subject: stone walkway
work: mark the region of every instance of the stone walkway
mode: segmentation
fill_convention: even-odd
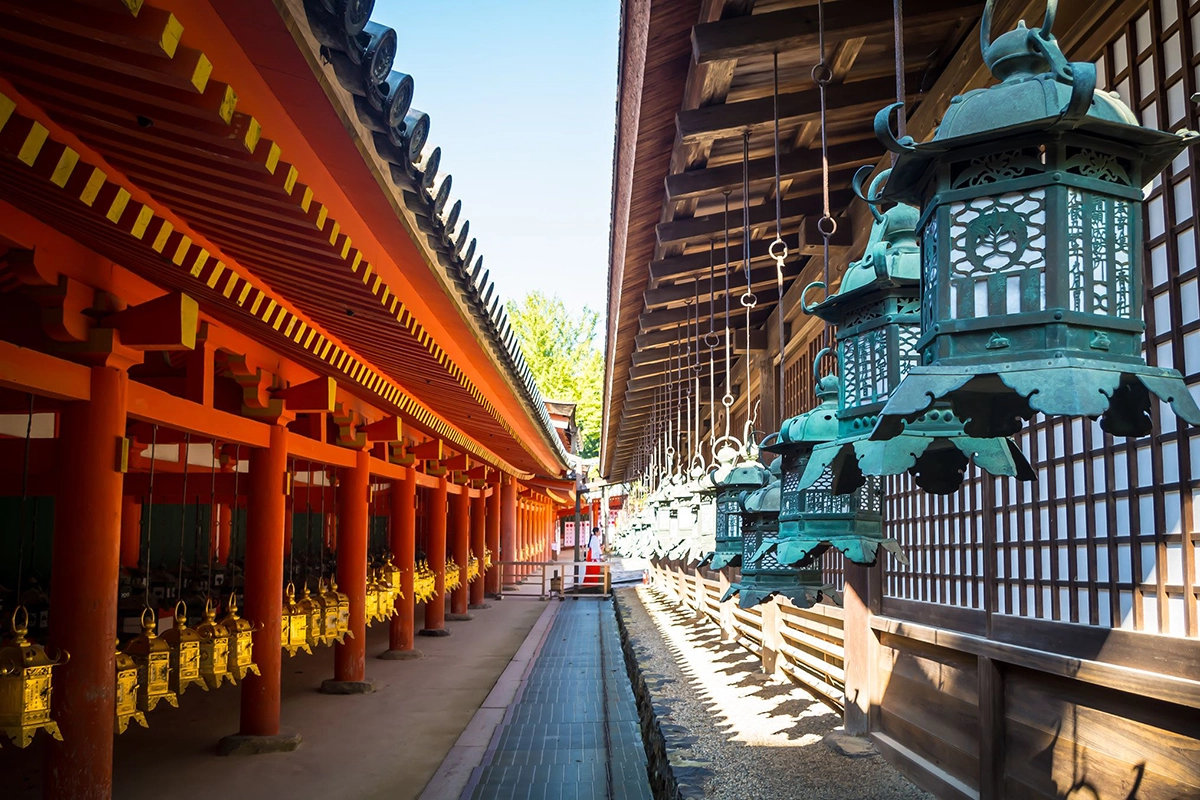
[[[610,602],[590,599],[567,600],[558,612],[526,676],[523,687],[498,730],[483,766],[476,770],[465,797],[482,800],[651,800],[646,763],[635,702],[624,664],[614,610]]]

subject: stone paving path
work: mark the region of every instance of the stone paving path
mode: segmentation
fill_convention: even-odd
[[[479,800],[650,800],[651,796],[636,705],[623,660],[615,614],[611,602],[581,599],[566,601],[553,622],[525,680],[524,690],[509,710],[482,767],[475,772],[470,798]]]

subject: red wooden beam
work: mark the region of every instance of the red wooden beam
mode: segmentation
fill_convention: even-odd
[[[337,383],[332,377],[321,377],[272,392],[273,397],[283,399],[287,409],[292,412],[331,412],[335,410]]]
[[[161,297],[133,306],[104,318],[101,322],[102,326],[115,328],[119,332],[122,345],[138,350],[194,350],[199,321],[198,301],[180,292],[173,292]]]

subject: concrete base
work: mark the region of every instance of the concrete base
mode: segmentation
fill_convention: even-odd
[[[461,614],[449,613],[444,616],[447,621],[470,621],[474,619],[474,615],[467,613]]]
[[[340,695],[367,694],[376,691],[375,681],[369,677],[361,681],[341,681],[330,679],[323,681],[320,689],[321,693]]]
[[[444,628],[442,629],[422,629],[418,631],[418,635],[429,637],[445,637],[451,635],[451,631]]]
[[[223,737],[218,744],[217,748],[218,754],[225,756],[254,755],[270,753],[282,753],[295,751],[300,745],[302,738],[298,732],[289,730],[283,730],[277,735],[250,735],[236,734]]]
[[[486,602],[482,603],[476,604],[469,604],[468,608],[471,610],[481,610],[491,608],[491,604]]]
[[[378,658],[384,660],[412,660],[424,658],[424,654],[420,651],[415,649],[401,650],[392,650],[390,649],[378,655]]]

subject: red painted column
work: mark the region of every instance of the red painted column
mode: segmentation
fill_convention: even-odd
[[[517,557],[517,519],[516,500],[517,494],[515,481],[509,474],[502,477],[500,489],[501,501],[500,520],[501,555],[504,561],[514,561]],[[515,568],[511,566],[506,566],[503,571],[503,582],[506,587],[513,586],[517,583],[517,574]]]
[[[365,647],[366,643],[365,606],[367,570],[368,523],[370,495],[369,451],[359,449],[355,454],[355,467],[342,470],[341,479],[337,488],[340,524],[337,536],[337,576],[340,590],[348,594],[350,605],[349,635],[344,644],[335,644],[334,677],[332,682],[326,681],[322,688],[326,692],[343,693],[369,691],[365,675]]]
[[[522,500],[518,500],[518,521],[517,534],[518,556],[519,560],[525,561],[528,555],[528,513],[526,503]],[[528,572],[527,567],[521,566],[518,571],[518,575],[520,579],[524,579]]]
[[[425,624],[420,634],[428,636],[442,636],[449,635],[449,631],[445,628],[445,566],[447,547],[447,480],[441,476],[437,487],[431,493],[429,515],[429,545],[427,555],[431,567],[435,575],[435,588],[436,596],[425,604]]]
[[[487,498],[486,505],[487,509],[485,527],[485,537],[487,548],[491,550],[494,563],[500,560],[500,510],[501,488],[499,482],[492,485],[492,494]],[[501,572],[499,567],[494,566],[487,571],[484,582],[485,593],[496,594],[500,591],[501,581]]]
[[[415,566],[416,484],[414,471],[410,468],[403,480],[393,481],[390,491],[391,511],[391,537],[390,546],[396,559],[395,563],[401,572],[401,587],[402,597],[396,600],[396,614],[389,622],[389,649],[380,657],[398,659],[420,655],[414,649],[414,613],[415,609],[414,584]]]
[[[271,425],[268,448],[250,450],[247,489],[247,527],[245,551],[244,617],[261,626],[253,633],[253,656],[262,676],[247,675],[241,685],[241,705],[240,732],[241,736],[274,737],[280,734],[281,665],[280,630],[282,607],[284,533],[286,509],[287,431],[283,425]]]
[[[451,498],[453,542],[452,550],[455,563],[459,565],[459,586],[451,593],[451,614],[454,619],[469,619],[467,611],[469,588],[467,578],[470,544],[470,498],[464,485],[461,492]]]
[[[122,500],[120,527],[120,566],[130,568],[137,568],[140,556],[140,541],[142,510],[142,504],[135,498],[131,496],[125,496]]]
[[[232,523],[234,510],[230,504],[221,503],[216,506],[217,511],[215,545],[217,551],[215,555],[218,563],[225,566],[228,562],[231,544]]]
[[[481,492],[479,496],[471,499],[470,510],[470,548],[479,561],[480,573],[474,582],[469,585],[469,608],[484,608],[485,576],[483,568],[486,544],[485,521],[487,500]]]
[[[64,405],[60,424],[59,491],[56,500],[53,550],[49,644],[70,652],[70,661],[54,671],[53,715],[65,738],[61,743],[43,736],[46,745],[44,797],[56,800],[102,800],[111,797],[115,698],[115,634],[121,541],[123,475],[118,471],[120,442],[125,433],[128,377],[123,370],[95,366],[91,371],[91,401]]]

